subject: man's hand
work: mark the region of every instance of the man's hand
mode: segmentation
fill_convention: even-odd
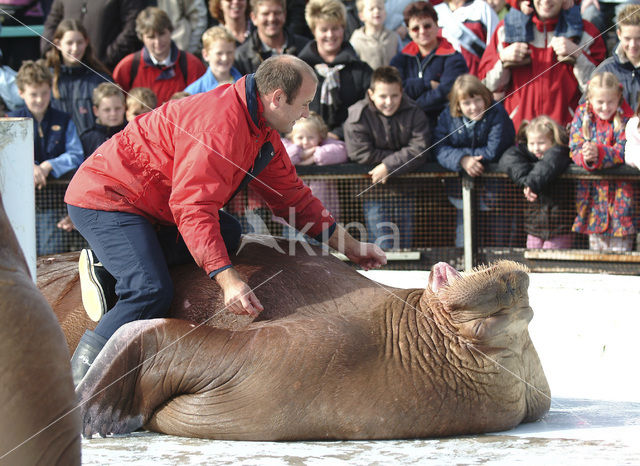
[[[482,174],[484,170],[484,166],[481,161],[482,161],[482,156],[465,156],[461,159],[460,164],[461,166],[470,177],[476,177]]]
[[[525,198],[530,202],[535,202],[538,196],[537,195],[537,194],[532,191],[530,187],[526,186],[525,187],[523,191]]]
[[[585,14],[584,13],[590,5],[593,5],[599,12],[600,10],[599,0],[583,0],[580,5],[580,8],[581,14]],[[563,6],[564,8],[564,3]]]
[[[228,310],[237,315],[250,315],[255,318],[264,309],[260,302],[248,285],[240,276],[235,269],[231,267],[219,273],[215,276],[217,282],[223,290],[224,298],[224,303]]]
[[[529,0],[523,0],[522,2],[521,0],[519,7],[520,11],[526,15],[530,15],[534,13],[534,10]]]
[[[389,173],[387,168],[384,163],[380,163],[370,171],[368,173],[372,178],[372,183],[376,183],[379,182],[383,184],[386,183]]]
[[[526,58],[530,53],[530,51],[527,43],[521,42],[515,42],[506,47],[501,51],[499,53],[499,57],[502,62],[519,62]]]
[[[52,170],[53,167],[51,165],[47,160],[39,165],[34,165],[34,184],[39,190],[46,186],[46,179],[49,174]]]
[[[353,262],[361,266],[365,271],[386,264],[386,254],[377,246],[371,243],[360,242],[356,240],[340,225],[336,223],[336,229],[328,241],[328,245],[334,249],[344,254]]]
[[[552,48],[558,57],[566,57],[570,55],[577,59],[577,53],[575,53],[579,50],[579,46],[572,41],[566,37],[554,36],[549,43]]]

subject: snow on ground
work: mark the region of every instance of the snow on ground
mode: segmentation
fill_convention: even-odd
[[[640,352],[637,345],[640,322],[640,277],[579,274],[531,274],[530,301],[535,314],[529,328],[551,388],[552,403],[550,412],[540,421],[522,425],[510,431],[495,434],[428,440],[369,441],[353,442],[236,442],[178,438],[145,432],[103,439],[83,440],[83,463],[94,465],[114,464],[145,465],[205,464],[262,465],[331,465],[410,464],[561,464],[568,465],[596,464],[601,465],[640,464]],[[389,286],[414,288],[426,286],[428,272],[372,271],[364,274]]]

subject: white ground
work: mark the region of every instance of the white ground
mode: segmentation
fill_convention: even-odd
[[[640,464],[640,388],[638,337],[640,326],[640,277],[575,274],[531,274],[530,299],[535,315],[530,325],[530,333],[541,359],[552,393],[552,409],[541,421],[520,426],[510,431],[497,434],[431,440],[343,442],[307,442],[283,443],[214,441],[173,437],[143,432],[127,436],[83,440],[83,464],[169,465],[186,464],[279,465],[354,464],[502,464],[581,465],[587,463],[601,465]],[[399,287],[425,287],[428,272],[395,272],[375,271],[366,274],[380,282]]]

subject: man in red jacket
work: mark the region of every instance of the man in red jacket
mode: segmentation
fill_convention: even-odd
[[[167,265],[193,259],[221,286],[228,309],[237,314],[257,315],[262,309],[260,301],[232,266],[229,256],[238,248],[241,230],[237,221],[221,210],[248,182],[261,195],[276,215],[289,219],[289,207],[295,210],[296,227],[327,243],[364,268],[376,267],[387,262],[384,253],[375,245],[357,241],[342,229],[298,177],[282,144],[278,132],[288,133],[297,119],[307,116],[318,84],[313,69],[294,56],[282,55],[264,61],[254,75],[248,75],[232,85],[221,86],[212,91],[170,102],[138,118],[96,150],[80,168],[70,183],[65,199],[73,223],[93,249],[81,253],[80,268],[83,302],[90,316],[99,322],[94,332],[86,330],[72,358],[73,381],[78,384],[108,339],[122,325],[133,320],[165,317],[174,293]],[[105,268],[114,278],[118,302],[106,315],[108,293],[103,291]]]

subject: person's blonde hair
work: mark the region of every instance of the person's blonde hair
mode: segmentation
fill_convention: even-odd
[[[227,29],[222,26],[215,26],[208,29],[203,33],[202,38],[203,49],[209,49],[215,42],[222,41],[232,43],[235,45],[236,41],[234,37]]]
[[[322,20],[330,22],[337,22],[344,28],[346,28],[346,8],[342,2],[338,0],[309,0],[305,8],[305,19],[311,31],[313,32],[316,26],[316,22]]]
[[[619,29],[623,26],[640,26],[640,5],[636,4],[631,4],[626,6],[622,9],[618,15],[617,20],[617,29]]]
[[[356,0],[356,3],[355,1],[357,11],[361,14],[364,10],[366,0]],[[383,0],[370,0],[373,1],[377,1],[382,3],[383,10],[387,11]]]
[[[619,97],[618,102],[618,107],[614,113],[613,120],[615,132],[623,128],[623,122],[620,111],[620,106],[623,101],[623,96],[622,87],[617,77],[612,72],[601,72],[592,76],[587,85],[586,94],[587,110],[584,116],[582,126],[582,132],[585,139],[591,139],[592,137],[590,126],[592,121],[590,100],[595,89],[612,90],[617,92]]]
[[[250,8],[250,12],[251,11],[255,13],[260,5],[264,3],[274,3],[282,7],[283,12],[286,14],[286,0],[250,0],[249,4]]]
[[[115,84],[109,82],[105,82],[100,84],[93,90],[92,95],[92,103],[95,107],[99,107],[100,103],[104,98],[116,96],[120,97],[123,104],[125,104],[125,98],[124,94],[120,88]]]
[[[145,87],[135,87],[129,91],[126,100],[126,104],[127,108],[132,105],[138,105],[143,107],[145,111],[150,111],[156,108],[157,104],[157,97],[154,91],[149,88]]]
[[[292,139],[297,129],[309,127],[315,130],[318,134],[320,138],[320,141],[324,141],[327,137],[328,133],[328,128],[322,118],[318,113],[312,111],[309,113],[309,117],[300,119],[296,121],[291,131],[287,136],[288,139]]]
[[[449,94],[449,102],[450,112],[453,117],[460,117],[463,115],[459,105],[460,100],[477,96],[481,96],[485,104],[485,111],[492,105],[492,93],[476,76],[469,74],[462,74],[456,79]]]
[[[555,120],[546,115],[541,115],[529,121],[525,120],[521,123],[518,133],[518,141],[521,143],[526,143],[530,134],[541,134],[550,138],[555,145],[568,146],[568,136],[566,130],[559,125]]]

